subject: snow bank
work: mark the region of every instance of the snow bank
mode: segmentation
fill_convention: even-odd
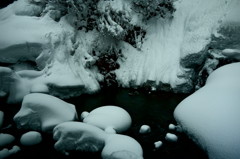
[[[214,71],[208,78],[205,86],[181,102],[177,107],[174,112],[174,116],[176,120],[182,127],[184,132],[204,150],[206,151],[210,159],[235,159],[239,158],[240,154],[240,147],[239,149],[240,141],[240,127],[239,123],[240,119],[240,109],[239,105],[240,101],[240,83],[239,85],[240,77],[240,63],[234,63],[222,67]]]
[[[30,131],[22,135],[20,139],[20,143],[25,146],[31,146],[36,145],[42,142],[42,137],[40,133],[35,131]]]
[[[142,149],[140,145],[137,141],[132,138],[128,136],[116,134],[110,134],[95,126],[89,124],[78,122],[67,122],[60,124],[55,127],[53,133],[53,138],[58,141],[55,144],[55,149],[69,155],[69,151],[78,151],[95,152],[102,151],[101,155],[103,159],[138,159],[142,159],[142,155],[143,153]]]
[[[100,128],[108,132],[115,133],[120,133],[125,131],[130,128],[132,121],[132,120],[128,112],[121,108],[116,106],[103,106],[93,110],[88,114],[86,115],[86,112],[83,112],[81,116],[87,116],[83,119],[84,124],[85,123],[90,124]]]
[[[60,99],[57,98],[49,95],[38,93],[34,93],[27,95],[24,97],[20,111],[14,116],[14,120],[18,128],[34,130],[38,131],[51,132],[54,127],[58,124],[63,123],[61,122],[76,120],[77,118],[77,114],[74,105],[65,102]]]

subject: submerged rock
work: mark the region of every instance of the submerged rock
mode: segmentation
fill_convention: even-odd
[[[14,120],[18,128],[22,129],[26,129],[39,131],[48,132],[52,132],[52,129],[58,124],[68,121],[72,121],[77,119],[77,113],[74,105],[67,103],[64,101],[60,99],[53,96],[48,95],[39,93],[31,93],[33,94],[26,95],[24,98],[20,111],[14,116]]]

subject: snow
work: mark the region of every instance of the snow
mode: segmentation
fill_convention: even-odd
[[[113,133],[115,132],[120,133],[125,131],[129,129],[131,125],[132,121],[131,117],[127,111],[120,107],[116,106],[101,106],[103,107],[99,107],[91,111],[83,120],[84,123],[90,124],[98,127],[108,132]],[[80,116],[84,117],[86,113],[84,111],[84,114]]]
[[[72,121],[77,119],[77,113],[74,105],[67,103],[64,101],[58,98],[46,94],[38,93],[31,93],[33,94],[26,95],[23,100],[21,108],[18,113],[14,116],[14,120],[18,128],[27,129],[46,132],[52,132],[52,130],[56,125],[66,121]]]
[[[40,133],[35,131],[30,131],[22,135],[20,139],[20,143],[25,146],[31,146],[36,145],[42,142],[42,137]]]
[[[142,134],[146,134],[151,132],[151,130],[150,126],[146,125],[142,125],[140,128],[139,133]]]
[[[20,151],[20,147],[19,147],[15,145],[16,146],[11,147],[13,148],[9,150],[10,149],[5,148],[1,150],[0,151],[0,159],[3,159],[8,157],[11,156],[11,155],[16,153]]]
[[[167,133],[165,137],[166,140],[172,142],[177,142],[178,138],[175,134],[169,133]]]
[[[0,111],[0,130],[2,126],[3,125],[4,117],[4,112]]]
[[[240,154],[240,148],[239,150],[240,140],[240,127],[239,123],[240,117],[240,110],[239,106],[240,100],[239,96],[240,92],[240,87],[239,83],[240,79],[240,63],[232,63],[219,68],[212,73],[208,78],[205,86],[193,94],[188,97],[180,103],[177,107],[174,112],[174,116],[176,120],[180,125],[185,133],[209,155],[209,159],[234,159],[239,158]]]
[[[173,124],[169,124],[169,128],[168,126],[169,130],[175,130],[176,128],[177,127]]]
[[[15,138],[13,135],[8,134],[0,133],[0,148],[7,146],[12,143],[14,142]]]

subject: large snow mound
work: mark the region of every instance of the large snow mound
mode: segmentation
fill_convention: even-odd
[[[240,63],[234,63],[222,67],[214,71],[208,78],[205,86],[193,94],[188,97],[180,103],[177,107],[174,112],[174,116],[176,120],[182,127],[184,131],[191,138],[206,151],[210,159],[238,159],[240,155],[240,123],[239,125],[240,117]]]
[[[77,118],[77,113],[74,105],[67,103],[64,101],[55,97],[46,94],[38,93],[34,93],[27,95],[24,97],[20,111],[14,116],[14,120],[18,128],[34,130],[38,131],[51,132],[55,126],[63,122],[76,120]]]

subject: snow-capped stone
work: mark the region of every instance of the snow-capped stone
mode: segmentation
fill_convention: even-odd
[[[163,142],[161,141],[158,141],[154,142],[154,147],[157,149],[161,148],[163,144]]]
[[[3,159],[9,157],[11,155],[16,153],[20,151],[20,147],[15,145],[16,146],[11,147],[13,148],[9,150],[6,148],[5,148],[0,151],[0,159]]]
[[[115,134],[111,134],[106,138],[105,142],[105,146],[102,151],[101,155],[103,159],[117,158],[118,159],[143,159],[143,151],[141,145],[134,139],[130,137],[125,135]]]
[[[4,116],[4,112],[2,111],[0,111],[0,130],[3,124]]]
[[[56,150],[57,150],[67,155],[70,151],[79,151],[92,152],[96,152],[101,151],[105,144],[106,133],[101,129],[95,126],[80,122],[65,122],[56,126],[53,131],[53,136],[54,140],[57,140],[54,146]]]
[[[36,145],[42,142],[42,137],[40,133],[35,131],[30,131],[22,135],[20,139],[20,143],[25,146],[31,146]]]
[[[172,142],[177,142],[178,138],[175,134],[169,133],[167,133],[165,137],[166,140]]]
[[[229,64],[219,68],[210,74],[206,82],[206,85],[182,101],[176,108],[174,112],[174,116],[176,120],[186,134],[203,149],[208,153],[209,159],[234,159],[239,158],[240,154],[240,127],[239,123],[240,119],[240,108],[239,106],[240,100],[239,96],[240,92],[240,87],[239,83],[240,79],[240,62],[237,63]]]
[[[89,112],[85,111],[81,113],[80,118],[82,120],[84,120],[89,114]]]
[[[14,120],[18,128],[28,129],[32,130],[48,132],[51,132],[54,127],[58,124],[68,121],[72,121],[76,119],[77,119],[77,113],[74,105],[68,103],[58,98],[46,94],[36,93],[31,93],[33,94],[26,95],[24,98],[20,111],[14,116]]]
[[[140,128],[139,133],[144,134],[152,132],[151,131],[151,130],[150,126],[146,125],[142,125]]]
[[[115,106],[102,106],[91,111],[83,120],[84,123],[90,124],[98,127],[104,130],[106,129],[110,130],[110,128],[114,129],[117,133],[120,133],[125,131],[130,128],[132,120],[128,112],[122,108]]]
[[[222,49],[222,54],[231,59],[237,60],[240,61],[240,50],[238,49],[224,49],[223,51]]]
[[[0,147],[3,147],[8,145],[12,143],[13,143],[13,142],[15,139],[16,138],[12,135],[8,134],[0,133]]]
[[[176,128],[177,127],[173,124],[169,124],[169,128],[168,126],[169,130],[175,130]]]

